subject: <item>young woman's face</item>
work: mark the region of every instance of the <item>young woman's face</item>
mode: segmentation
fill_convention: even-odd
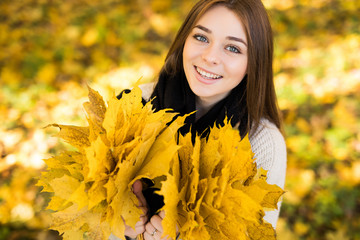
[[[190,33],[185,42],[183,53],[183,65],[186,76],[191,89],[200,100],[207,104],[213,104],[221,100],[227,96],[231,90],[239,84],[244,77],[246,73],[248,59],[247,54],[247,40],[243,25],[239,18],[230,10],[223,6],[218,6],[211,9],[202,16]]]

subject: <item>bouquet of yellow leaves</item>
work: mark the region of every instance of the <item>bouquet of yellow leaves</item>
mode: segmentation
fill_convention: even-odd
[[[46,160],[48,168],[42,175],[38,183],[44,191],[54,193],[47,208],[53,210],[53,222],[51,228],[63,234],[63,239],[108,239],[111,233],[120,238],[125,239],[124,235],[125,227],[123,219],[133,228],[143,212],[138,208],[139,202],[131,188],[133,183],[139,179],[149,179],[156,182],[160,189],[157,193],[164,197],[164,205],[161,210],[165,211],[163,222],[164,234],[175,239],[178,232],[183,240],[201,239],[275,239],[275,232],[270,224],[263,221],[264,209],[276,209],[278,201],[283,192],[278,186],[266,184],[266,171],[257,171],[248,137],[241,140],[238,132],[225,120],[225,127],[211,129],[208,139],[196,137],[193,143],[190,133],[182,137],[177,131],[184,123],[185,116],[174,119],[177,114],[165,109],[154,113],[150,102],[143,107],[140,88],[136,87],[129,93],[125,94],[119,101],[115,96],[106,104],[97,92],[89,88],[89,102],[83,104],[87,113],[88,127],[69,126],[56,124],[49,125],[61,128],[58,136],[76,147],[79,151],[69,151]]]
[[[170,235],[174,240],[178,230],[181,239],[191,240],[199,239],[203,240],[214,239],[276,239],[275,231],[270,223],[263,221],[264,210],[276,210],[279,198],[284,192],[279,186],[266,184],[266,171],[261,169],[257,171],[248,137],[241,140],[238,130],[233,129],[230,123],[225,120],[224,127],[211,129],[208,139],[196,137],[195,144],[192,143],[190,134],[179,138],[179,144],[183,146],[179,151],[178,160],[174,162],[171,171],[167,176],[167,181],[163,182],[160,194],[164,196],[164,204],[165,217],[163,221],[164,235]]]
[[[111,233],[125,240],[124,233],[125,227],[123,219],[126,219],[126,223],[134,228],[142,213],[137,207],[139,203],[131,188],[135,181],[142,178],[153,179],[166,175],[169,171],[171,161],[179,148],[174,137],[179,127],[183,125],[184,118],[178,118],[170,124],[176,114],[165,110],[154,112],[150,103],[143,106],[140,87],[135,87],[130,93],[125,95],[119,100],[114,96],[106,105],[99,93],[89,88],[89,101],[84,104],[87,115],[88,127],[69,126],[55,124],[49,125],[60,128],[59,136],[79,150],[66,152],[46,160],[47,171],[43,173],[37,185],[44,187],[42,191],[54,193],[47,208],[56,211],[52,214],[53,220],[51,228],[63,234],[63,239],[108,239]]]

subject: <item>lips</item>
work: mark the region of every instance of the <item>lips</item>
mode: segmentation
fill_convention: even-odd
[[[194,65],[195,69],[200,76],[206,79],[213,80],[217,80],[222,78],[222,76],[220,75],[209,72],[197,66],[195,66]]]

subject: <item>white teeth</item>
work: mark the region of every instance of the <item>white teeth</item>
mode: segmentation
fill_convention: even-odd
[[[221,78],[221,75],[212,74],[204,71],[200,69],[197,67],[196,68],[197,72],[202,76],[206,78],[213,79],[217,79]]]

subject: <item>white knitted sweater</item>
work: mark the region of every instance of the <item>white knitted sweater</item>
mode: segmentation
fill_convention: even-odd
[[[283,136],[279,130],[274,124],[269,121],[265,119],[261,119],[259,127],[254,131],[254,130],[250,133],[250,137],[249,139],[251,144],[252,150],[255,154],[255,159],[258,168],[262,167],[263,169],[268,170],[267,179],[268,184],[275,184],[284,189],[287,161],[287,157],[285,141]],[[264,219],[270,223],[271,223],[274,228],[276,228],[276,224],[278,219],[281,203],[280,201],[278,205],[278,210],[266,212]],[[154,87],[153,83],[149,84],[139,85],[143,92],[143,97],[147,102],[150,97]],[[118,238],[109,238],[114,240]]]
[[[262,167],[263,169],[268,170],[267,179],[268,184],[275,184],[279,186],[284,189],[286,171],[287,161],[286,147],[285,143],[284,138],[277,127],[272,123],[266,119],[262,119],[259,127],[255,132],[250,135],[250,141],[252,148],[252,150],[255,154],[256,163],[258,168]],[[278,210],[266,212],[264,219],[273,225],[274,228],[276,228],[276,224],[278,219],[281,203],[280,201],[278,205]]]

